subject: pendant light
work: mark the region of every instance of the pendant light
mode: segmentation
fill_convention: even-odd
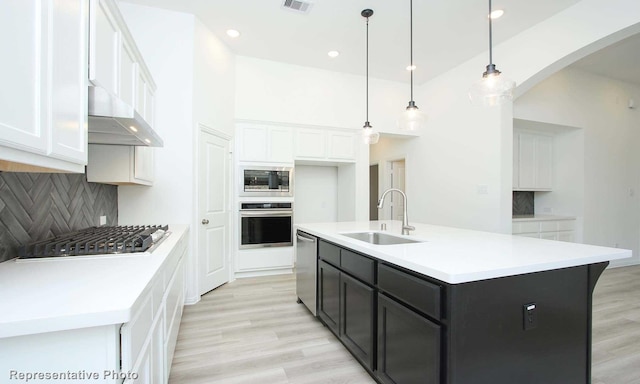
[[[414,132],[422,129],[427,119],[426,115],[418,109],[413,98],[413,72],[415,68],[413,61],[413,39],[412,37],[413,33],[412,0],[410,0],[410,67],[407,68],[410,70],[410,81],[411,97],[408,105],[398,121],[398,128],[403,131],[410,131]]]
[[[469,90],[469,97],[474,105],[489,106],[499,105],[507,101],[511,101],[513,97],[513,90],[515,87],[515,82],[505,77],[494,65],[492,59],[492,5],[491,0],[489,0],[489,65],[487,65],[486,70],[483,74],[482,79],[475,83]]]
[[[369,121],[368,112],[368,46],[369,39],[368,35],[369,21],[369,17],[373,15],[373,10],[369,9],[366,9],[361,12],[361,16],[366,17],[366,120],[364,124],[362,134],[362,138],[365,144],[376,144],[379,139],[379,133],[374,130]]]

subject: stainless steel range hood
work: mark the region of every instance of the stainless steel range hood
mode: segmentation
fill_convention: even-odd
[[[89,102],[88,109],[88,144],[101,144],[135,146],[142,146],[163,147],[163,141],[133,107],[101,87],[90,85],[88,91],[88,98]]]

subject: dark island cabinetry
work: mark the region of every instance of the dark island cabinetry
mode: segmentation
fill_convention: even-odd
[[[343,343],[365,368],[372,372],[375,368],[375,291],[374,286],[375,262],[371,259],[320,240],[319,246],[318,283],[318,315],[325,324]]]
[[[368,255],[364,255],[321,239],[318,250],[319,317],[368,371],[377,382],[385,384],[563,384],[589,384],[591,380],[591,341],[592,293],[598,279],[608,262],[453,284],[443,282]]]

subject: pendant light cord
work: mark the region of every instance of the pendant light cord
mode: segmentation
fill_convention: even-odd
[[[367,124],[369,122],[368,115],[368,109],[369,105],[368,100],[368,88],[369,90],[368,81],[368,70],[369,42],[369,17],[366,17],[366,120]]]
[[[410,0],[410,83],[411,101],[415,100],[414,99],[413,90],[413,74],[414,70],[413,59],[413,27],[412,4],[412,0]]]
[[[492,57],[492,17],[491,13],[492,11],[492,4],[491,0],[489,0],[489,64],[491,65],[493,64]]]

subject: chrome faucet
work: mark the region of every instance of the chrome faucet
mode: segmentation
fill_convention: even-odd
[[[377,208],[382,210],[385,196],[390,192],[394,191],[400,193],[403,197],[403,214],[402,231],[402,235],[409,235],[411,230],[415,230],[415,227],[408,224],[407,205],[407,199],[406,195],[402,190],[394,188],[390,188],[385,191],[382,195],[378,201]]]

